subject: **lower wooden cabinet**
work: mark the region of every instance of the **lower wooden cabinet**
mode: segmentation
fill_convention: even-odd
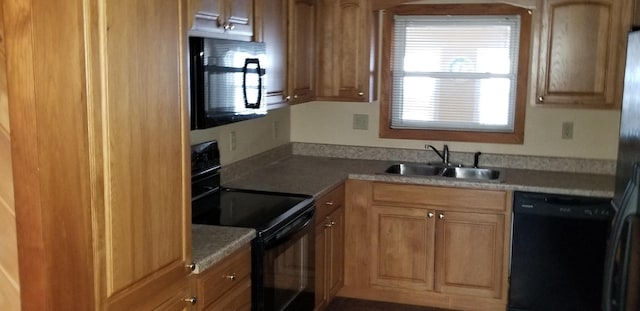
[[[203,273],[196,276],[195,278],[197,297],[196,310],[205,310],[209,311],[220,310],[251,310],[251,250],[250,246],[246,246],[235,252]]]
[[[344,213],[344,185],[341,185],[317,201],[316,224],[315,237],[316,245],[315,264],[316,268],[315,272],[316,276],[315,289],[315,310],[322,310],[327,306],[343,286],[344,264],[344,232],[345,228]]]
[[[510,218],[508,209],[511,196],[510,192],[472,189],[437,187],[349,180],[347,186],[345,243],[351,247],[345,248],[345,280],[341,295],[357,298],[379,300],[437,307],[470,310],[505,310],[507,301],[508,251]]]

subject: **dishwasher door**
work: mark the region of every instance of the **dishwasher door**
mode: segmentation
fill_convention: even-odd
[[[605,252],[611,217],[613,213],[609,199],[521,192],[514,192],[509,299],[508,310],[514,311],[527,310],[538,310],[551,311],[555,310],[570,311],[600,310],[601,303]]]

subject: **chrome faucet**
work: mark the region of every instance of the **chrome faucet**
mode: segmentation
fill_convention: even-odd
[[[425,148],[428,149],[432,149],[442,160],[442,162],[443,164],[448,166],[450,164],[449,161],[449,152],[448,145],[445,144],[443,148],[443,152],[441,154],[434,146],[430,145],[426,145]]]

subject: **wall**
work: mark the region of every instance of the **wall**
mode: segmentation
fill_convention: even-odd
[[[426,144],[432,144],[440,148],[445,143],[449,145],[450,150],[455,151],[526,155],[546,156],[614,160],[617,156],[617,147],[620,113],[616,111],[527,107],[524,145],[466,143],[458,142],[383,139],[378,138],[379,102],[369,103],[322,102],[312,102],[291,107],[291,141],[300,142],[414,149],[423,149]],[[353,130],[353,114],[367,114],[369,118],[368,130]],[[574,125],[573,140],[561,140],[561,127],[563,121],[572,121]]]
[[[13,183],[11,149],[10,131],[8,113],[7,85],[6,74],[6,57],[4,45],[4,32],[2,15],[2,7],[0,4],[0,251],[0,310],[12,311],[16,311],[20,310],[20,297],[18,263],[15,208],[13,189]]]
[[[282,145],[290,142],[290,109],[287,107],[275,110],[270,110],[266,116],[261,118],[239,122],[223,126],[202,130],[190,131],[191,145],[210,140],[217,140],[219,144],[222,165],[229,164]],[[231,136],[234,132],[236,142],[234,151],[232,147]]]

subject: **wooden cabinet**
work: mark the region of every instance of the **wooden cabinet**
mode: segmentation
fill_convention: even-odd
[[[616,108],[620,106],[626,46],[626,34],[630,29],[632,7],[630,0],[601,0],[595,1],[549,0],[542,2],[540,42],[538,57],[538,70],[536,104],[547,106],[563,106],[581,108]]]
[[[195,277],[197,296],[197,310],[218,310],[222,311],[231,310],[251,310],[251,249],[249,245],[238,250],[210,268]]]
[[[322,310],[329,304],[343,285],[344,265],[344,232],[345,228],[344,215],[344,185],[341,185],[317,201],[316,224],[316,254],[315,259],[316,263],[315,302],[315,310]]]
[[[358,298],[399,302],[443,308],[489,310],[505,309],[507,300],[508,240],[509,216],[507,206],[511,195],[504,191],[436,187],[401,184],[378,183],[351,180],[347,182],[346,224],[345,243],[353,246],[346,249],[345,258],[345,286],[340,294]]]
[[[257,39],[266,43],[267,49],[266,79],[267,91],[267,103],[270,109],[278,108],[286,105],[307,102],[313,100],[315,96],[315,61],[314,41],[315,17],[315,0],[277,0],[272,2],[262,1],[256,4],[261,6],[261,13],[257,17],[256,22],[260,30],[257,34]]]
[[[209,34],[223,33],[231,35],[252,36],[254,24],[254,0],[190,0],[190,8],[191,16],[195,16],[191,30],[191,34],[207,36]]]
[[[317,98],[321,100],[356,101],[370,101],[370,78],[372,74],[371,66],[372,38],[372,13],[369,0],[318,0],[318,17],[317,42],[318,64]]]
[[[315,100],[315,70],[316,66],[315,59],[315,42],[316,0],[289,0],[288,19],[288,42],[287,51],[288,55],[287,66],[287,93],[286,97],[291,105]]]
[[[14,168],[19,245],[21,290],[24,310],[70,309],[81,310],[150,310],[158,308],[172,310],[189,308],[184,299],[191,296],[186,265],[190,260],[190,188],[188,111],[186,103],[186,1],[70,0],[54,4],[47,0],[35,0],[25,4],[3,3],[5,12],[8,77],[13,159],[21,159]]]

